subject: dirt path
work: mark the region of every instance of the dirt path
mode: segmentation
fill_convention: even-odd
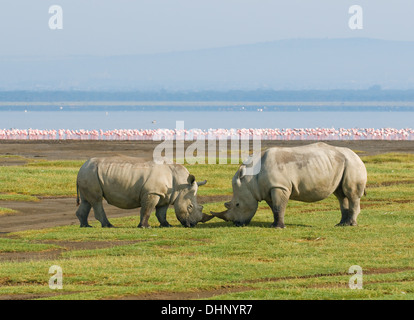
[[[75,215],[76,209],[76,198],[44,198],[37,202],[1,201],[0,206],[18,211],[18,213],[7,215],[0,215],[0,234],[19,231],[48,228],[57,226],[72,225],[78,225],[79,221]],[[131,216],[135,216],[137,225],[139,222],[139,209],[128,210],[120,209],[104,203],[104,207],[109,220],[119,217]],[[211,202],[228,201],[232,196],[199,196],[198,200],[200,204]],[[89,221],[94,221],[93,209],[89,216]]]
[[[35,229],[40,229],[66,225],[77,225],[79,222],[75,214],[76,210],[77,210],[75,198],[46,198],[36,202],[1,201],[0,202],[0,206],[12,209],[19,212],[18,213],[9,215],[0,215],[0,233],[4,233]],[[109,219],[116,217],[120,217],[132,215],[135,213],[138,217],[138,212],[134,212],[130,210],[124,210],[107,205],[105,208]],[[93,213],[92,210],[89,219],[94,220]]]

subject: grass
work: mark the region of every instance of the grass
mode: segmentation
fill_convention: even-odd
[[[30,195],[26,194],[12,193],[1,193],[0,196],[0,200],[5,201],[21,201],[36,202],[40,200],[35,196]]]
[[[8,208],[4,208],[0,207],[0,216],[3,215],[9,215],[17,213],[15,212],[17,211]]]
[[[8,183],[0,183],[0,200],[17,201],[38,201],[38,196],[76,196],[76,176],[84,161],[67,161],[41,161],[31,162],[21,166],[8,166],[0,167],[0,180]],[[232,190],[231,185],[231,179],[239,165],[205,165],[187,165],[190,172],[195,175],[198,181],[208,179],[208,184],[199,189],[200,195],[224,194],[231,194]]]
[[[59,248],[58,246],[54,245],[47,244],[35,243],[29,240],[16,239],[0,238],[0,243],[1,251],[2,253],[11,252],[29,252],[46,251],[51,249],[55,249]]]
[[[83,162],[65,161],[42,161],[29,163],[22,166],[6,166],[0,167],[0,181],[6,181],[0,185],[0,200],[12,200],[21,201],[23,196],[26,196],[24,201],[35,201],[39,199],[35,196],[74,196],[76,193],[76,175]]]
[[[361,201],[362,211],[358,219],[359,227],[334,227],[341,220],[337,200],[332,196],[321,202],[313,203],[289,202],[285,219],[287,229],[277,230],[268,227],[272,221],[272,214],[264,201],[250,225],[242,228],[235,227],[230,223],[215,219],[191,229],[181,228],[172,210],[167,211],[172,228],[137,229],[138,215],[110,220],[118,228],[104,229],[91,217],[93,228],[81,229],[76,225],[18,232],[0,241],[0,252],[33,252],[46,251],[61,247],[65,241],[84,243],[100,241],[113,245],[96,249],[64,250],[60,258],[25,261],[0,261],[0,294],[45,294],[44,299],[95,299],[162,292],[197,292],[227,288],[227,293],[216,295],[212,299],[414,299],[414,218],[412,212],[414,197],[413,155],[388,154],[363,158],[367,167],[369,180],[367,194]],[[32,185],[24,183],[19,187],[13,180],[0,187],[6,190],[13,185],[15,194],[39,195],[41,190],[43,195],[53,192],[73,196],[73,182],[81,162],[43,162],[17,167],[0,168],[0,175],[7,175],[9,170],[22,176],[33,174]],[[231,194],[231,179],[238,165],[194,165],[187,168],[200,180],[206,179],[210,182],[200,190],[200,195]],[[47,296],[53,291],[48,287],[49,267],[56,264],[63,269],[63,288],[57,295]],[[351,290],[348,286],[350,275],[347,270],[353,265],[360,265],[363,271],[363,290]],[[215,202],[204,205],[206,212],[223,210],[223,204]],[[150,218],[150,225],[159,225],[154,214]],[[53,189],[46,180],[52,180],[59,186]]]

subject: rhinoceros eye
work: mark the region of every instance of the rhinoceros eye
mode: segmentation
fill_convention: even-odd
[[[239,203],[238,204],[237,202],[236,207],[239,207]]]
[[[190,210],[194,209],[193,208],[193,205],[191,204],[190,204],[187,209]]]

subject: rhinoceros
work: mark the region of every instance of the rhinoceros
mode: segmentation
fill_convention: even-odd
[[[284,228],[284,214],[289,199],[305,202],[315,202],[326,198],[333,193],[339,201],[342,218],[337,226],[357,225],[357,217],[360,212],[360,199],[365,193],[367,174],[365,166],[357,154],[348,148],[331,146],[322,142],[303,146],[293,147],[276,147],[270,148],[251,158],[252,165],[261,167],[257,174],[247,175],[246,163],[241,165],[232,180],[233,196],[230,202],[224,203],[227,210],[218,213],[210,212],[214,215],[227,221],[233,221],[235,225],[240,226],[248,224],[256,213],[259,202],[263,200],[271,207],[274,217],[274,221],[271,226],[277,228]]]
[[[184,166],[177,164],[160,164],[153,162],[143,162],[136,158],[120,156],[122,157],[93,158],[84,163],[77,176],[77,203],[79,207],[76,213],[82,227],[90,227],[87,218],[92,207],[96,218],[101,223],[102,227],[113,227],[108,220],[102,204],[103,198],[110,204],[123,209],[132,209],[141,207],[139,227],[149,228],[148,220],[152,211],[156,209],[156,215],[162,227],[170,227],[166,215],[169,205],[173,205],[178,220],[186,227],[193,227],[199,222],[206,222],[213,217],[202,212],[203,207],[197,203],[196,195],[199,186],[204,185],[208,181],[197,182]]]

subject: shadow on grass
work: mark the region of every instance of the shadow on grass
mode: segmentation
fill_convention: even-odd
[[[194,227],[190,229],[192,229],[227,228],[231,227],[232,228],[266,228],[271,229],[271,222],[267,221],[266,222],[262,221],[251,221],[248,225],[242,226],[237,226],[233,224],[233,222],[218,221],[216,222],[210,222],[205,224],[203,223],[199,223]],[[99,224],[95,223],[91,223],[92,230],[93,229],[142,229],[136,225],[114,225],[110,228],[102,228]],[[291,224],[285,223],[286,228],[293,227],[310,228],[314,227],[312,225],[298,224]],[[162,227],[158,224],[152,224],[149,229],[169,229],[166,227]],[[177,228],[188,229],[181,225],[177,225],[173,224],[170,228]]]
[[[266,222],[256,221],[250,222],[248,225],[240,227],[241,226],[236,226],[231,222],[226,222],[222,221],[224,222],[216,222],[205,224],[200,223],[195,227],[198,228],[220,228],[225,227],[244,228],[255,227],[268,228],[272,228],[270,222]],[[310,225],[298,224],[285,224],[286,227],[314,227]]]

